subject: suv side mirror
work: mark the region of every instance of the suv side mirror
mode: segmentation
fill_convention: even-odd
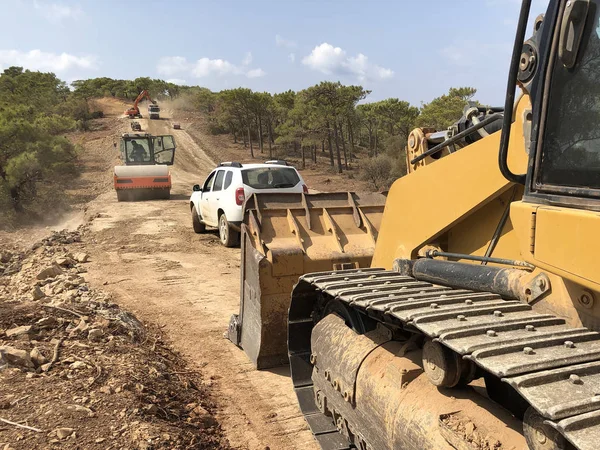
[[[199,186],[201,185],[195,184],[193,187],[193,191],[196,192],[201,192],[202,190],[203,189]]]

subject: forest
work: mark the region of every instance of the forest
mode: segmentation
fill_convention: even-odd
[[[132,99],[143,89],[148,89],[155,99],[184,99],[179,104],[204,113],[210,122],[210,129],[213,134],[230,134],[234,142],[242,144],[248,151],[248,158],[295,158],[302,169],[308,165],[329,165],[332,171],[340,174],[349,169],[358,169],[359,176],[366,181],[376,190],[389,187],[393,180],[406,173],[405,147],[409,132],[416,126],[443,130],[460,118],[467,102],[472,100],[477,91],[471,87],[450,88],[449,92],[417,107],[399,98],[391,98],[374,102],[369,101],[370,91],[361,86],[325,81],[297,92],[290,90],[281,93],[257,92],[242,87],[215,92],[199,86],[180,86],[160,80],[140,78],[131,81],[97,78],[73,82],[74,92],[86,98],[104,96]]]
[[[91,112],[85,99],[75,95],[67,84],[51,73],[34,72],[18,67],[9,67],[0,74],[0,212],[0,225],[10,223],[17,215],[25,213],[27,217],[42,216],[45,212],[56,208],[64,198],[60,193],[68,180],[76,175],[77,146],[64,136],[68,132],[86,129],[90,119],[100,116],[100,112]]]
[[[158,100],[176,100],[185,107],[201,112],[207,117],[211,134],[229,134],[232,140],[247,149],[249,159],[295,158],[303,169],[309,164],[328,167],[334,174],[352,170],[377,190],[384,189],[406,172],[405,147],[408,134],[416,126],[444,129],[460,118],[464,107],[476,94],[476,89],[467,87],[452,88],[445,94],[419,106],[414,106],[396,97],[374,102],[369,101],[370,92],[361,86],[325,81],[297,92],[290,90],[279,93],[257,92],[242,87],[215,92],[200,86],[183,86],[145,76],[132,80],[117,80],[106,77],[75,81],[69,85],[51,73],[34,72],[11,66],[0,74],[0,207],[4,221],[22,213],[35,216],[55,207],[65,198],[59,194],[76,174],[78,147],[65,137],[66,133],[87,130],[91,119],[103,116],[101,111],[90,111],[89,99],[109,96],[126,100],[133,99],[145,88]]]

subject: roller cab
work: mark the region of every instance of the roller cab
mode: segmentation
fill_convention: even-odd
[[[114,167],[114,186],[117,193],[118,201],[131,201],[153,199],[170,199],[171,175],[168,166],[173,165],[175,153],[175,142],[172,135],[156,136],[148,134],[131,134],[127,133],[122,135],[120,142],[120,157],[124,165]]]

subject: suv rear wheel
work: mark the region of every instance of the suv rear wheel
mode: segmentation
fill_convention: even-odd
[[[239,241],[239,233],[231,228],[228,222],[224,213],[219,216],[219,236],[222,243],[225,247],[232,247],[236,246]]]

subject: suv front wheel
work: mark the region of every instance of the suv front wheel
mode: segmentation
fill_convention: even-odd
[[[192,218],[192,222],[193,228],[195,233],[204,233],[206,228],[204,223],[202,222],[201,221],[198,213],[195,206],[192,206],[191,212]]]
[[[224,213],[219,216],[219,236],[222,243],[225,247],[233,247],[237,245],[239,241],[239,232],[232,229],[228,222]]]

